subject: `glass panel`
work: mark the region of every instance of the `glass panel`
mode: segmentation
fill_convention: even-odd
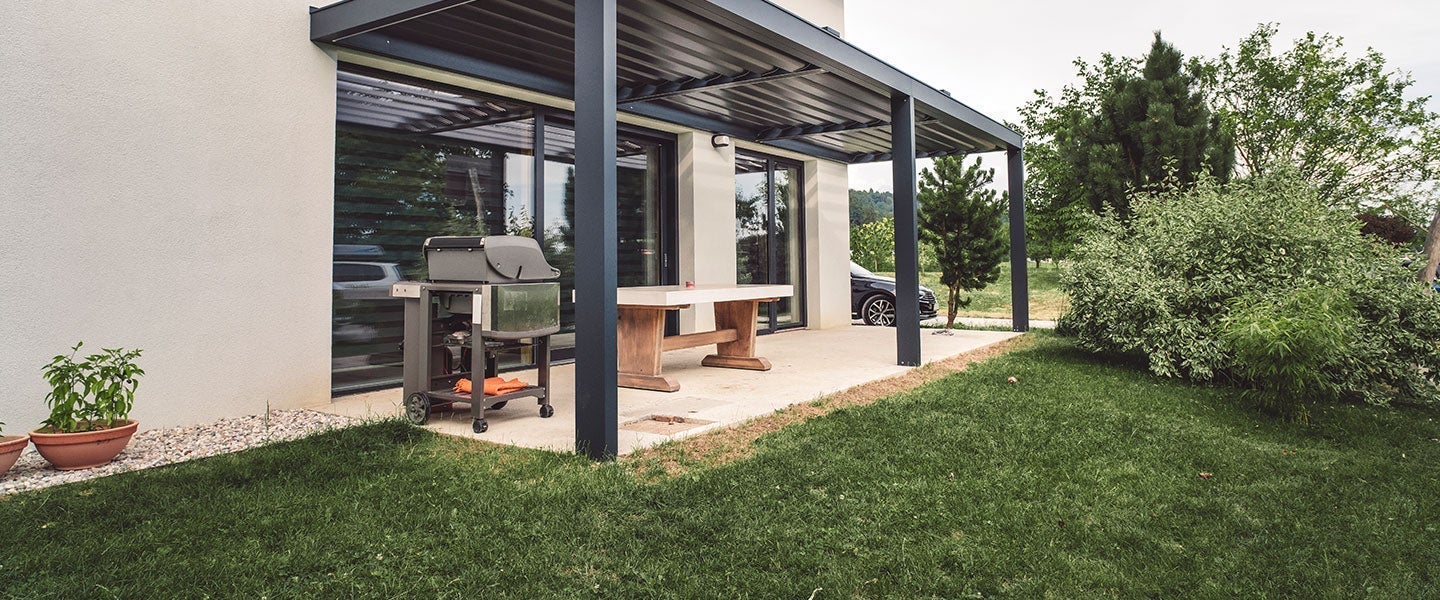
[[[440,102],[481,104],[460,96],[375,79],[350,81],[352,74],[342,72],[341,98],[336,147],[332,353],[333,390],[344,391],[395,384],[401,379],[402,303],[388,296],[390,284],[401,279],[425,279],[422,240],[433,235],[525,234],[529,231],[533,189],[530,152],[534,120],[526,119],[462,130],[425,134],[414,131],[433,121],[434,106]],[[403,87],[404,94],[390,96],[386,114],[400,114],[402,100],[429,107],[395,117],[394,124],[356,115],[364,109],[380,114],[379,102],[359,106],[346,90],[364,82],[370,91]]]
[[[659,167],[662,151],[658,144],[622,138],[617,159],[618,227],[618,287],[661,285],[662,279],[661,215],[659,193]]]
[[[759,172],[737,172],[735,180],[737,262],[737,282],[741,284],[754,284],[767,283],[769,278],[768,241],[769,214],[768,207],[768,178],[763,166]],[[762,306],[761,315],[762,321],[769,321]]]
[[[775,268],[773,283],[795,286],[795,297],[780,299],[776,304],[776,327],[800,323],[802,319],[799,311],[803,301],[800,288],[802,260],[800,225],[801,206],[800,175],[798,168],[778,165],[774,173],[775,231]]]
[[[570,127],[547,125],[544,181],[534,182],[534,110],[515,101],[345,64],[338,75],[332,346],[333,389],[340,392],[399,383],[401,373],[402,303],[387,296],[391,282],[427,278],[421,248],[424,238],[436,235],[535,235],[534,227],[542,228],[542,245],[552,265],[561,269],[562,335],[552,337],[552,348],[573,347],[573,307],[574,133]],[[659,285],[663,280],[662,177],[666,161],[674,161],[669,145],[622,134],[617,147],[619,285]],[[534,222],[537,186],[544,186],[544,223]],[[501,356],[502,366],[530,359]]]
[[[617,151],[617,227],[618,231],[617,280],[620,287],[662,284],[663,277],[661,189],[660,180],[664,148],[659,143],[620,135]],[[574,288],[573,222],[574,218],[574,133],[570,127],[546,124],[545,133],[545,249],[549,262],[561,271],[561,334],[552,337],[552,348],[573,348],[574,308],[571,295]]]
[[[802,256],[800,221],[803,208],[801,198],[801,175],[798,167],[782,164],[761,157],[739,153],[736,157],[736,202],[737,282],[743,284],[787,284],[795,286],[795,297],[778,300],[771,306],[762,307],[757,316],[758,327],[765,331],[787,326],[803,325]]]

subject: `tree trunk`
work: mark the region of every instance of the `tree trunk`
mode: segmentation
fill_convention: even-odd
[[[958,310],[958,301],[959,291],[957,287],[946,286],[949,287],[949,300],[947,308],[947,319],[946,330],[953,329],[954,324]]]
[[[1427,283],[1435,282],[1437,268],[1440,268],[1440,209],[1438,209],[1429,227],[1423,250],[1426,257],[1424,266],[1419,274],[1420,281]]]

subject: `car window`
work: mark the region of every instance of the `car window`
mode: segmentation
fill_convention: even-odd
[[[385,279],[385,272],[380,266],[368,264],[354,263],[334,263],[333,280],[337,282],[348,282],[377,281]]]
[[[850,262],[851,276],[870,277],[878,277],[873,273],[855,263]]]

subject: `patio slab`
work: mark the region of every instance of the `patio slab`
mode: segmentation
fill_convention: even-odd
[[[908,368],[895,365],[895,331],[891,328],[853,326],[833,329],[793,331],[759,337],[756,352],[772,361],[772,371],[762,372],[702,367],[699,361],[714,348],[701,347],[665,353],[663,370],[680,382],[681,390],[671,393],[620,388],[618,402],[620,424],[662,415],[711,422],[697,427],[682,428],[670,435],[624,429],[619,430],[619,452],[624,455],[640,448],[734,424],[828,394],[904,372]],[[553,418],[541,419],[535,406],[525,399],[485,414],[490,426],[486,434],[471,433],[469,410],[433,414],[427,428],[436,432],[525,447],[570,451],[574,448],[574,365],[552,366]],[[928,330],[922,332],[922,355],[927,364],[1018,336],[1012,332],[953,330],[953,335],[936,335]],[[342,396],[313,410],[354,417],[386,417],[402,414],[400,388]],[[534,370],[505,374],[534,382]]]

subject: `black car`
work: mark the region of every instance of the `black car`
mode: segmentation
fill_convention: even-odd
[[[893,326],[895,322],[895,280],[890,277],[879,276],[852,262],[850,268],[852,318],[860,318],[869,325]],[[921,285],[919,292],[919,311],[921,320],[937,317],[938,312],[935,292]]]

